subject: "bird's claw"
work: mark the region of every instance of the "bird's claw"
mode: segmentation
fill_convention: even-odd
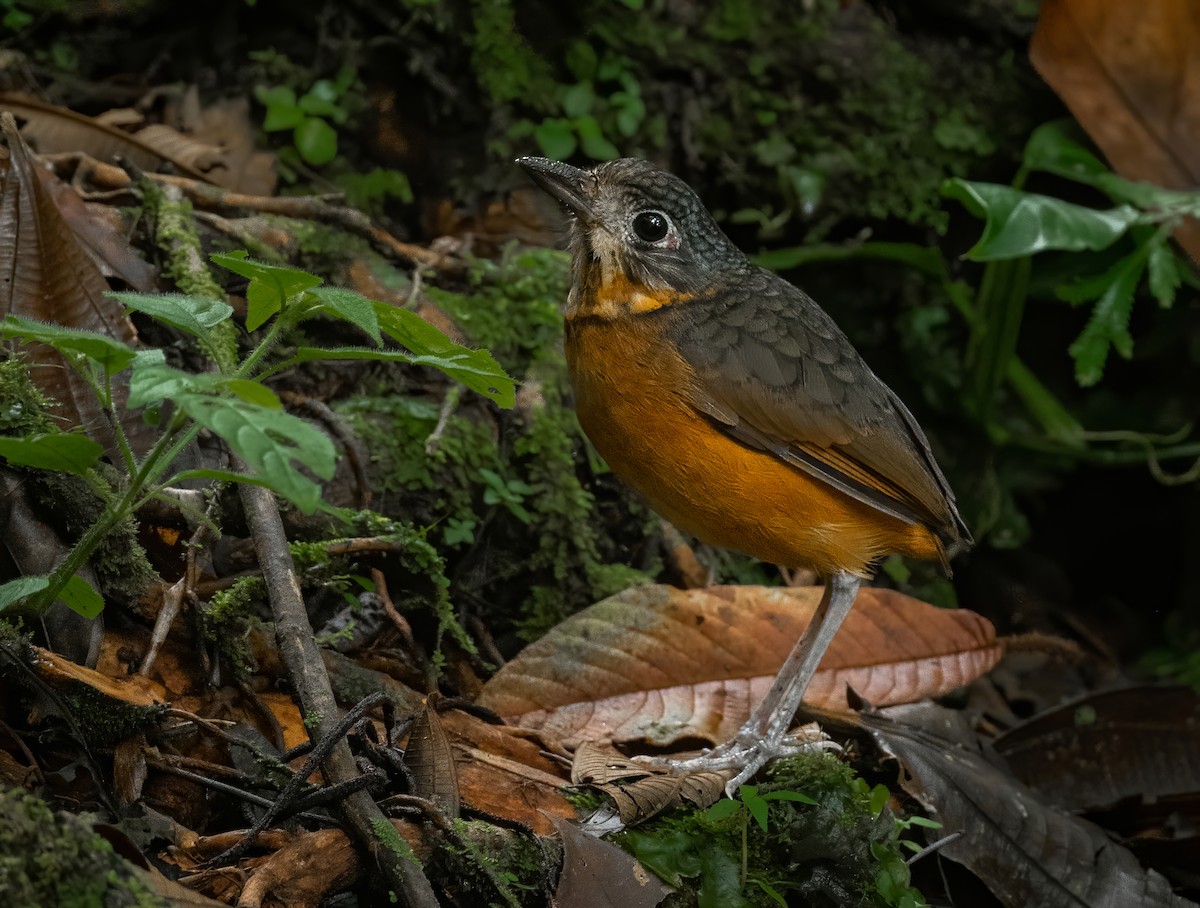
[[[640,757],[635,759],[653,764],[669,766],[678,772],[715,772],[725,775],[732,771],[736,772],[725,784],[726,795],[733,798],[740,786],[751,779],[760,769],[773,760],[818,751],[840,751],[840,746],[826,735],[815,722],[800,728],[790,735],[764,735],[743,730],[734,738],[696,757],[680,760],[658,757]]]

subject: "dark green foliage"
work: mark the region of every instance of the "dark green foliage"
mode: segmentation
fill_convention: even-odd
[[[925,902],[910,886],[899,837],[912,821],[897,821],[886,807],[889,793],[882,785],[872,788],[845,763],[827,753],[795,757],[775,764],[768,781],[759,787],[742,786],[739,801],[722,800],[706,810],[679,811],[621,833],[617,840],[668,883],[681,889],[664,903],[665,907],[734,908],[796,904],[811,906],[889,906],[916,908]]]
[[[114,853],[110,844],[91,830],[83,819],[67,813],[53,813],[43,801],[20,790],[0,790],[0,887],[7,904],[24,908],[153,908],[167,905],[134,875],[131,866]]]

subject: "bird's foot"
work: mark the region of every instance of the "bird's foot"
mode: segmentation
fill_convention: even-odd
[[[735,797],[738,788],[754,776],[763,766],[776,759],[821,751],[840,751],[840,746],[826,735],[815,722],[796,729],[793,733],[764,734],[743,728],[734,738],[695,757],[681,760],[665,758],[638,758],[661,765],[667,765],[680,772],[715,772],[726,775],[732,770],[735,774],[726,782],[725,789],[729,797]]]

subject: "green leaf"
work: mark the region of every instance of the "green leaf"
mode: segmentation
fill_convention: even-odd
[[[220,383],[241,400],[273,410],[283,410],[283,405],[275,392],[259,381],[244,379],[227,379]]]
[[[212,391],[222,379],[216,374],[194,374],[182,371],[166,364],[163,351],[158,348],[138,352],[131,373],[127,405],[131,408],[143,407],[176,397],[181,394]]]
[[[765,833],[768,828],[768,820],[769,806],[768,802],[758,795],[757,785],[742,785],[739,791],[739,796],[754,819]]]
[[[1091,209],[1047,196],[1022,192],[1009,186],[974,182],[953,178],[943,183],[942,195],[959,200],[975,215],[986,218],[983,236],[965,257],[977,261],[1023,257],[1051,249],[1074,251],[1105,249],[1122,236],[1141,216],[1136,209],[1125,205],[1105,210]]]
[[[332,287],[322,287],[310,292],[309,298],[318,304],[315,311],[350,322],[366,333],[379,345],[382,341],[379,319],[376,310],[376,303],[348,289]]]
[[[740,863],[723,846],[714,842],[708,842],[700,849],[700,875],[701,883],[697,896],[697,908],[749,908],[753,904],[742,895]]]
[[[15,315],[8,315],[0,324],[0,336],[44,343],[69,356],[83,356],[100,366],[110,375],[116,374],[129,366],[135,356],[135,351],[127,345],[108,336],[94,332],[46,323]]]
[[[327,79],[322,79],[315,82],[310,90],[298,99],[297,106],[307,115],[317,117],[327,117],[340,124],[346,120],[346,111],[338,105],[339,91],[333,82]]]
[[[721,822],[740,810],[742,805],[738,802],[727,798],[723,798],[715,803],[707,809],[704,815],[705,819],[712,822]]]
[[[197,422],[222,438],[238,456],[248,464],[256,478],[263,480],[274,490],[292,502],[305,513],[313,513],[320,499],[320,487],[300,472],[298,466],[305,467],[324,480],[332,476],[335,468],[336,452],[330,439],[313,425],[286,412],[256,405],[240,399],[197,394],[183,394],[175,399],[180,409]]]
[[[101,445],[81,434],[59,432],[38,434],[21,437],[0,437],[0,456],[6,459],[10,465],[31,467],[82,475],[95,464],[104,450]]]
[[[255,87],[255,98],[267,108],[262,130],[268,132],[280,131],[294,128],[302,122],[305,113],[298,106],[295,93],[289,86],[278,86],[268,87],[260,85]]]
[[[1151,293],[1162,308],[1170,308],[1173,304],[1176,293],[1182,282],[1180,267],[1174,252],[1166,238],[1162,236],[1157,236],[1150,241],[1148,257],[1148,284]]]
[[[314,166],[325,165],[337,156],[338,140],[336,131],[323,119],[316,117],[306,117],[294,130],[293,138],[296,148],[305,162]]]
[[[1132,356],[1133,340],[1127,329],[1135,291],[1146,265],[1146,248],[1142,247],[1117,262],[1107,273],[1109,284],[1097,303],[1085,328],[1069,349],[1076,366],[1076,378],[1081,387],[1093,385],[1101,379],[1110,348],[1114,348],[1124,359]]]
[[[558,118],[549,118],[538,124],[534,131],[534,137],[544,155],[549,158],[559,160],[565,160],[574,154],[577,144],[577,140],[569,120]]]
[[[250,259],[244,251],[214,254],[210,257],[215,263],[250,280],[247,292],[248,311],[246,321],[247,330],[255,330],[280,311],[288,300],[307,290],[319,286],[322,282],[321,278],[300,270],[266,263]]]
[[[49,583],[49,578],[45,576],[27,576],[15,579],[0,585],[0,612],[15,603],[39,592],[47,587]]]
[[[774,902],[787,908],[787,901],[775,888],[765,881],[757,879],[752,881],[757,884],[763,892],[769,896]]]
[[[808,805],[819,806],[819,802],[811,797],[802,793],[788,790],[782,790],[778,791],[774,791],[762,796],[765,801],[773,801],[777,800],[803,803]]]
[[[562,108],[567,117],[573,118],[586,116],[591,113],[595,100],[595,94],[591,83],[587,81],[582,81],[565,89],[562,98]]]
[[[470,351],[463,347],[464,353],[448,356],[418,356],[392,350],[382,350],[360,347],[321,348],[301,347],[296,350],[293,359],[297,362],[332,360],[364,360],[400,362],[437,368],[504,408],[511,408],[515,400],[514,384],[487,352],[482,350]]]
[[[112,292],[108,294],[130,309],[141,312],[196,337],[206,337],[210,329],[230,318],[234,310],[226,302],[192,295],[178,294],[147,294],[124,292]]]
[[[58,598],[70,608],[85,618],[92,619],[98,616],[103,609],[105,604],[103,597],[85,580],[77,575],[73,575],[68,581],[59,594]]]
[[[693,877],[701,872],[701,860],[696,848],[697,838],[683,830],[646,832],[635,829],[629,829],[621,834],[623,841],[639,861],[671,886],[680,888],[683,877]]]
[[[584,116],[574,120],[574,126],[580,141],[580,147],[584,154],[596,160],[610,160],[620,157],[620,152],[604,134],[595,118],[591,116]]]
[[[890,790],[885,786],[881,784],[877,784],[870,790],[869,803],[869,808],[872,816],[878,816],[887,804],[891,796]]]
[[[813,262],[865,259],[879,259],[893,261],[910,266],[924,273],[938,277],[944,276],[946,272],[944,259],[938,248],[911,243],[879,242],[867,242],[856,245],[816,244],[771,250],[752,257],[754,263],[772,270],[786,270]]]
[[[1079,143],[1072,134],[1079,129],[1071,120],[1059,120],[1041,125],[1033,131],[1025,147],[1023,159],[1024,167],[1030,170],[1043,171],[1090,184],[1099,176],[1110,172],[1103,162]]]

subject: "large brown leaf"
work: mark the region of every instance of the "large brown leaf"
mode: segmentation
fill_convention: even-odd
[[[1107,838],[1101,828],[1048,805],[1044,796],[1031,790],[991,763],[978,748],[969,749],[917,725],[905,724],[877,715],[863,714],[860,719],[882,749],[902,764],[901,784],[943,824],[940,835],[959,833],[958,837],[941,848],[940,854],[965,865],[984,881],[1005,906],[1025,908],[1186,908],[1193,904],[1174,895],[1165,877],[1143,868],[1129,851]],[[928,704],[926,725],[934,727],[962,720],[936,704]]]
[[[46,322],[99,332],[128,344],[136,342],[136,333],[121,304],[106,296],[108,283],[63,216],[39,173],[33,156],[9,114],[0,114],[0,125],[8,144],[9,153],[0,196],[0,315],[16,314]],[[116,458],[117,447],[110,422],[89,386],[52,347],[36,344],[22,346],[35,384],[60,405],[56,415],[67,426],[81,426]],[[149,444],[149,430],[135,413],[123,423],[137,450]],[[118,389],[118,403],[124,396]]]
[[[628,590],[569,618],[501,669],[483,688],[482,704],[569,747],[584,739],[645,740],[664,746],[689,737],[720,741],[731,736],[765,694],[784,659],[813,616],[822,588],[781,589],[734,586],[684,591],[663,585]],[[809,704],[828,709],[845,709],[847,684],[874,704],[895,704],[943,694],[980,676],[999,660],[1002,650],[987,619],[965,610],[943,610],[887,589],[862,589],[848,619],[832,643],[805,699]]]
[[[1200,187],[1200,4],[1193,0],[1155,0],[1139,3],[1110,0],[1044,0],[1030,51],[1033,65],[1063,100],[1121,176],[1170,188],[1187,190]],[[1176,238],[1194,256],[1200,257],[1200,225],[1190,220],[1176,232]]]
[[[1145,686],[1097,693],[1039,715],[996,739],[995,747],[1019,779],[1043,794],[1051,804],[1074,810],[1104,808],[1128,797],[1151,799],[1200,792],[1200,697],[1188,687]]]

